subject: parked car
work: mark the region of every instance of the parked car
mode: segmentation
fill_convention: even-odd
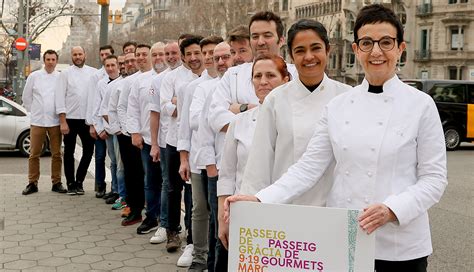
[[[420,90],[429,94],[434,100],[438,109],[444,130],[446,146],[447,150],[451,151],[457,149],[462,142],[470,142],[474,141],[474,81],[448,80],[416,80],[403,80],[408,84]]]
[[[25,108],[18,104],[4,97],[0,96],[0,150],[18,150],[23,156],[28,157],[30,153],[30,117]],[[49,143],[47,138],[43,146],[42,155],[48,151]]]

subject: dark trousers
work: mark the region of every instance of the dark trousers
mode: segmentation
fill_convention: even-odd
[[[428,264],[427,259],[429,257],[424,257],[405,261],[393,261],[375,260],[375,272],[397,272],[401,271],[420,272],[426,272]]]
[[[145,179],[144,188],[146,204],[146,217],[150,220],[156,221],[160,216],[161,198],[162,182],[163,184],[162,178],[161,167],[160,162],[153,162],[151,155],[150,157],[151,146],[143,142],[143,148],[141,152],[143,166],[145,173]]]
[[[132,145],[131,137],[122,134],[117,136],[119,144],[120,153],[124,167],[124,171],[125,185],[127,193],[126,203],[130,208],[132,216],[133,215],[141,214],[144,207],[145,196],[144,195],[144,171],[141,158],[141,153],[140,149]]]
[[[228,253],[218,237],[218,207],[217,188],[218,176],[214,177],[208,177],[208,199],[211,212],[211,216],[210,217],[211,221],[209,225],[210,236],[209,240],[210,250],[214,250],[214,271],[224,272],[227,271],[228,263]],[[215,247],[210,248],[212,243]]]
[[[182,180],[179,174],[179,170],[180,162],[179,153],[174,146],[167,145],[166,150],[166,158],[168,166],[169,183],[168,196],[168,225],[170,231],[178,231],[180,223],[182,190],[185,189],[185,195],[184,199],[185,207],[185,225],[187,232],[187,244],[192,244],[192,229],[191,216],[192,204],[191,185]]]
[[[65,119],[69,127],[69,133],[65,135],[63,139],[64,145],[64,170],[68,188],[71,189],[75,189],[77,184],[82,184],[86,176],[88,168],[90,164],[94,150],[94,140],[89,133],[89,126],[85,124],[85,120],[81,119]],[[83,152],[76,174],[74,174],[75,168],[75,162],[74,155],[76,144],[77,136],[80,137],[82,144]]]
[[[106,141],[99,138],[95,140],[95,150],[94,154],[95,160],[95,184],[98,191],[105,191],[106,189],[105,177],[106,177],[105,167],[105,163],[107,148]]]

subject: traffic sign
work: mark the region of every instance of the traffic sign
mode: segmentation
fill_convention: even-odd
[[[20,51],[22,51],[26,50],[28,46],[26,45],[28,45],[26,39],[22,37],[15,39],[15,48]]]

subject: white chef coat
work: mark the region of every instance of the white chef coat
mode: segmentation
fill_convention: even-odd
[[[92,81],[93,81],[98,70],[89,66],[85,65],[82,68],[72,65],[60,73],[60,74],[55,93],[55,99],[56,113],[58,114],[65,113],[67,119],[86,119],[88,96],[90,86]]]
[[[117,114],[121,129],[122,134],[129,135],[127,131],[127,116],[128,98],[132,87],[135,83],[137,78],[141,74],[141,71],[137,71],[137,72],[127,77],[123,80],[121,82],[118,89],[119,97],[117,107]]]
[[[118,106],[121,89],[127,77],[122,77],[122,79],[118,82],[117,82],[115,90],[110,93],[109,104],[108,102],[107,109],[108,113],[109,125],[111,128],[111,130],[116,131],[115,134],[123,133],[122,132],[121,126],[120,124],[118,114]]]
[[[59,126],[59,118],[55,111],[55,89],[57,82],[56,82],[59,78],[59,72],[55,71],[48,73],[44,68],[34,72],[29,75],[24,88],[22,97],[23,101],[23,105],[28,112],[30,112],[30,124],[35,126],[48,127]]]
[[[377,94],[367,92],[369,85],[366,80],[352,90],[335,98],[327,105],[319,126],[312,138],[305,153],[297,163],[289,168],[288,172],[272,185],[256,194],[263,203],[288,203],[316,184],[328,165],[335,160],[336,164],[334,184],[328,198],[328,206],[355,209],[362,209],[373,203],[384,203],[393,211],[399,222],[390,222],[376,230],[375,258],[380,260],[401,261],[414,259],[426,256],[432,253],[429,223],[427,210],[439,201],[447,184],[446,153],[443,131],[438,112],[433,99],[425,93],[407,85],[395,76],[383,84],[383,93]]]
[[[206,81],[198,85],[194,95],[190,113],[191,118],[190,122],[192,129],[197,129],[196,133],[196,142],[194,146],[192,146],[191,157],[198,169],[206,169],[206,166],[215,164],[218,169],[220,166],[220,160],[224,143],[225,135],[223,132],[215,133],[209,125],[209,109],[215,89],[221,79],[216,78],[212,80]],[[204,102],[200,101],[205,96]],[[204,104],[200,107],[198,106],[202,103]],[[198,118],[194,117],[199,114]],[[194,118],[199,119],[193,121]],[[194,124],[198,122],[197,126]]]
[[[150,93],[150,102],[149,107],[150,111],[156,112],[160,113],[160,91],[161,83],[165,75],[171,71],[171,68],[167,68],[167,69],[158,74],[152,81],[152,90]],[[160,114],[159,126],[158,141],[158,145],[162,148],[166,148],[166,135],[168,130],[168,126],[169,118]]]
[[[238,194],[239,192],[248,156],[252,143],[260,107],[259,106],[237,115],[234,121],[229,126],[227,133],[226,133],[222,159],[219,172],[219,178],[217,184],[217,196],[224,196]]]
[[[145,143],[151,146],[150,120],[149,107],[150,97],[149,99],[150,94],[152,81],[157,74],[155,70],[151,69],[150,71],[145,72],[138,76],[135,82],[132,87],[128,98],[127,115],[127,131],[130,133],[137,133],[141,134]]]
[[[176,105],[172,104],[172,98],[179,95],[178,92],[182,86],[197,78],[198,75],[193,74],[191,70],[187,68],[183,65],[180,66],[166,75],[162,82],[160,89],[160,98],[161,114],[170,118],[168,125],[168,130],[166,138],[166,143],[172,146],[176,147],[178,141],[177,137],[179,125],[179,118],[171,116],[176,108]]]
[[[259,102],[252,83],[252,71],[253,63],[246,63],[229,68],[220,81],[214,93],[212,101],[210,105],[209,114],[210,126],[217,134],[225,125],[230,123],[235,118],[235,114],[230,111],[229,108],[231,104],[236,103],[258,104]],[[293,78],[297,78],[297,72],[295,66],[292,64],[287,64],[287,68]]]
[[[105,95],[105,91],[107,86],[110,79],[108,77],[104,77],[98,82],[95,88],[95,92],[90,92],[89,95],[94,96],[94,101],[93,99],[94,106],[90,110],[92,114],[88,117],[87,116],[88,120],[87,122],[91,122],[97,134],[101,133],[105,130],[104,125],[103,119],[100,115],[99,117],[100,104],[102,103],[103,97]]]
[[[190,158],[189,162],[191,171],[193,173],[199,174],[201,171],[196,166],[194,160],[190,157],[195,155],[195,147],[194,147],[197,143],[197,135],[193,134],[193,131],[190,126],[190,108],[192,101],[193,95],[198,85],[204,82],[214,79],[207,72],[205,69],[200,77],[192,81],[188,85],[181,87],[182,90],[178,96],[178,113],[179,123],[178,138],[177,151],[186,151],[190,153],[193,152],[193,155],[189,154]]]
[[[102,117],[105,116],[109,116],[108,105],[109,107],[110,102],[110,98],[112,94],[117,92],[118,85],[123,78],[120,76],[115,79],[107,84],[103,98],[100,105],[98,113],[98,116],[104,120],[102,120],[104,127],[104,128],[108,134],[113,135],[119,132],[120,131],[120,127],[117,122],[111,123],[110,116],[108,120],[108,122]]]
[[[270,185],[284,174],[290,166],[300,158],[306,149],[325,107],[329,101],[338,95],[351,89],[351,87],[331,79],[324,74],[323,79],[318,87],[311,93],[298,78],[276,88],[266,97],[261,109],[254,138],[253,147],[250,152],[241,188],[241,193],[248,194],[253,194]],[[331,187],[333,164],[326,173],[320,183],[309,190],[302,196],[295,200],[292,204],[302,204],[320,206],[325,206],[328,193]]]
[[[104,90],[104,86],[99,86],[99,82],[103,79],[108,79],[108,76],[103,66],[95,72],[92,78],[89,83],[90,87],[88,89],[87,105],[86,118],[86,124],[90,125],[94,125],[96,132],[100,134],[103,130],[102,118],[97,118],[98,109],[97,99],[101,99],[99,93]]]

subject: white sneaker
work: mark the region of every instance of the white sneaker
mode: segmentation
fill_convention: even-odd
[[[191,265],[192,264],[193,256],[192,257],[193,249],[194,249],[193,244],[189,244],[184,248],[183,253],[180,257],[177,262],[177,266],[182,267],[187,267]]]
[[[156,231],[154,235],[150,238],[150,243],[153,244],[159,244],[164,242],[167,241],[167,236],[166,229],[162,227],[159,227]]]

